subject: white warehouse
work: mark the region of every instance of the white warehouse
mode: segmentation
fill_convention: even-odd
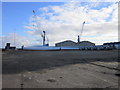
[[[91,46],[95,46],[95,44],[91,42],[87,41],[84,41],[76,43],[76,42],[69,40],[61,42],[55,44],[56,47],[77,47],[81,46],[86,47]]]

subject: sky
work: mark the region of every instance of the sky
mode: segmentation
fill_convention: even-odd
[[[1,42],[2,40],[2,45],[1,47],[5,47],[5,43],[9,42],[14,46],[21,47],[22,45],[26,46],[35,45],[42,45],[42,39],[41,34],[44,29],[49,40],[49,44],[54,47],[55,43],[56,43],[67,40],[71,40],[77,42],[77,36],[81,34],[80,33],[82,28],[82,23],[85,21],[84,29],[82,34],[80,38],[80,41],[90,41],[98,45],[108,42],[114,42],[118,41],[118,6],[119,5],[114,2],[76,2],[70,1],[72,2],[2,2],[2,35],[0,37]],[[35,11],[35,15],[34,17],[33,10]]]

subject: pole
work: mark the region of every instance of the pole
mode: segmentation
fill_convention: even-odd
[[[78,44],[80,41],[79,35],[78,34]]]
[[[43,31],[44,35],[43,33],[43,46],[45,46],[45,31]]]

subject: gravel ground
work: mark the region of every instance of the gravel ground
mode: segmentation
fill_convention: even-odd
[[[2,77],[2,87],[5,88],[21,88],[21,83],[23,84],[23,88],[118,88],[118,83],[120,72],[119,74],[120,68],[118,68],[118,51],[116,50],[110,50],[108,51],[6,51],[2,52],[3,59],[2,60],[2,68],[3,72]]]

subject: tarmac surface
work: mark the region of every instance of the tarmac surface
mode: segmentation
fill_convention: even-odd
[[[21,88],[21,83],[24,89],[25,88],[118,88],[120,73],[120,69],[118,66],[119,62],[118,61],[118,50],[109,50],[107,51],[3,51],[2,54],[3,58],[2,59],[2,71],[3,69],[2,78],[2,87],[5,88]]]

